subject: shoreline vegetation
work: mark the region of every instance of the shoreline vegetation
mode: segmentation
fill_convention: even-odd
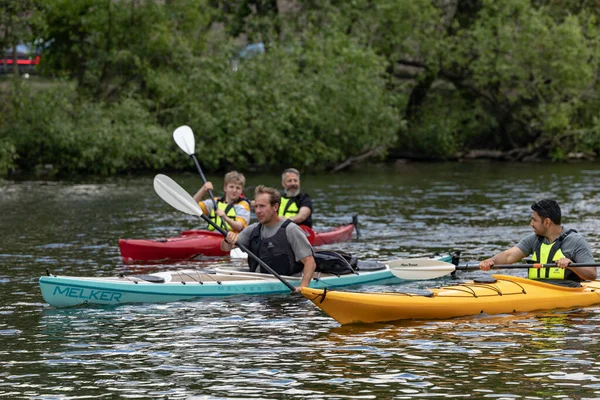
[[[177,150],[171,134],[179,125],[189,125],[195,133],[197,150],[203,166],[211,170],[266,171],[291,165],[303,170],[336,172],[364,163],[422,161],[507,161],[511,162],[595,160],[600,149],[600,9],[585,1],[459,0],[452,2],[424,0],[295,1],[253,0],[93,1],[42,0],[34,2],[10,0],[0,12],[0,49],[15,49],[18,43],[35,43],[41,62],[30,76],[3,69],[0,84],[0,177],[37,176],[60,178],[78,175],[106,176],[156,170],[188,170],[190,161]]]

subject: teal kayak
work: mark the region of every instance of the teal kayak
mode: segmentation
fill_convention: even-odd
[[[288,293],[289,289],[285,285],[270,274],[250,273],[247,269],[243,270],[234,268],[218,268],[213,272],[209,273],[196,270],[185,270],[161,272],[143,275],[122,275],[110,277],[78,277],[49,275],[40,277],[39,282],[42,295],[45,301],[54,307],[66,307],[87,304],[115,305],[131,303],[161,303],[185,300],[201,297],[216,297],[236,295],[262,295]],[[380,263],[369,263],[362,269],[359,261],[359,268],[355,273],[339,275],[316,273],[310,285],[313,288],[335,288],[368,284],[395,284],[404,281],[392,273],[387,265]],[[301,277],[282,277],[296,287],[300,282]],[[451,255],[431,259],[435,260],[450,261]]]

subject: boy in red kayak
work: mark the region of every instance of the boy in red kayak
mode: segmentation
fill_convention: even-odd
[[[250,204],[243,194],[245,183],[245,179],[244,175],[236,171],[231,171],[226,174],[224,180],[224,196],[220,197],[216,197],[214,203],[212,199],[202,200],[208,192],[213,190],[213,185],[209,180],[204,184],[193,197],[199,204],[204,214],[209,216],[215,223],[225,230],[239,232],[248,226],[250,218]],[[214,226],[209,226],[208,230],[214,230]]]

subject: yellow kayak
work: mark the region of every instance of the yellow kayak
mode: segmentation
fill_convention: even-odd
[[[366,293],[335,291],[307,288],[302,288],[302,294],[331,317],[341,324],[386,322],[409,319],[441,319],[480,314],[497,314],[514,313],[561,308],[581,307],[600,304],[600,281],[582,282],[582,287],[572,288],[555,285],[513,276],[493,275],[495,282],[478,282],[474,281],[433,289],[429,289],[431,293],[427,295],[395,292],[381,293]]]

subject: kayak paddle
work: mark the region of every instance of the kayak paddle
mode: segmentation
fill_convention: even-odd
[[[352,217],[352,223],[354,226],[356,233],[357,239],[360,239],[360,232],[358,222],[358,214],[354,214]]]
[[[400,259],[387,262],[391,271],[396,277],[407,280],[422,280],[438,278],[449,274],[455,271],[468,271],[479,270],[479,262],[456,265],[446,262],[428,259]],[[550,268],[558,266],[553,263],[541,264],[495,264],[491,269],[517,269],[540,268]],[[599,267],[600,263],[571,263],[568,267]]]
[[[154,177],[154,188],[157,194],[167,203],[178,210],[191,215],[199,216],[218,231],[226,238],[227,232],[217,225],[203,213],[197,202],[180,186],[173,180],[165,175],[159,174]],[[245,252],[263,267],[283,283],[293,292],[297,289],[284,279],[263,261],[241,244],[236,245]]]
[[[248,254],[239,249],[240,248],[234,247],[230,252],[230,256],[231,258],[246,259],[248,258]]]
[[[177,128],[173,133],[173,137],[178,146],[187,154],[193,159],[200,175],[205,185],[207,181],[203,173],[202,169],[196,156],[195,155],[195,141],[193,131],[188,125],[184,125]],[[209,195],[213,203],[215,211],[217,209],[217,205],[213,195],[212,190],[208,190]]]
[[[391,273],[402,280],[422,280],[435,279],[450,274],[456,270],[456,265],[442,261],[424,258],[415,258],[413,259],[401,259],[385,262],[390,268]]]

